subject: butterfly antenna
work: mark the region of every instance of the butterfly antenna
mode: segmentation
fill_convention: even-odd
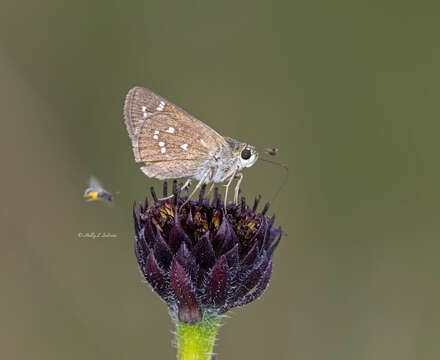
[[[274,156],[277,154],[279,149],[277,148],[265,148],[267,149],[263,149],[263,152],[269,155]]]
[[[270,202],[271,203],[277,198],[280,192],[287,182],[288,178],[288,167],[285,165],[279,162],[273,160],[262,158],[260,156],[260,160],[277,165],[281,167],[285,170],[285,174],[282,182],[278,188],[275,194],[272,198]]]

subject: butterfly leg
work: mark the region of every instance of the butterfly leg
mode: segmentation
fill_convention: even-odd
[[[212,191],[213,191],[215,184],[216,183],[212,183],[212,184],[209,189],[207,193],[205,194],[205,198],[208,198]]]
[[[181,187],[180,191],[181,191],[190,186],[191,184],[191,179],[187,179],[183,186]],[[174,194],[173,194],[169,195],[169,196],[158,199],[159,201],[168,200],[174,197]]]
[[[229,188],[233,180],[234,179],[237,172],[237,169],[236,169],[231,176],[228,182],[225,186],[226,186],[225,193],[224,208],[226,212],[226,209],[228,193]]]
[[[191,185],[191,183],[192,179],[187,179],[187,180],[184,184],[180,190],[181,191],[185,189]]]
[[[193,196],[197,191],[202,186],[209,175],[211,170],[207,170],[199,182],[191,193],[186,200],[181,206],[181,208],[188,203]]]
[[[240,186],[241,183],[243,178],[243,174],[241,173],[239,173],[235,176],[239,178],[238,179],[235,189],[234,194],[234,202],[237,206],[238,205],[238,201]]]

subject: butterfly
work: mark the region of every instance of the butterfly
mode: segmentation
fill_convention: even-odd
[[[197,185],[189,196],[187,202],[203,184],[213,183],[208,193],[212,190],[215,183],[227,181],[225,193],[225,207],[228,194],[228,190],[234,178],[238,179],[234,194],[234,202],[238,203],[239,188],[243,177],[240,171],[245,168],[250,167],[258,160],[258,153],[256,148],[246,143],[221,135],[204,123],[150,90],[142,87],[134,87],[127,94],[124,107],[125,124],[132,143],[135,161],[144,164],[141,169],[148,177],[162,180],[184,178],[188,179],[182,188],[189,186],[191,179],[198,180]]]

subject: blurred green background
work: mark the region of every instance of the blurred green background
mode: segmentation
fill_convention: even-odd
[[[0,96],[2,172],[1,178],[2,200],[0,264],[0,346],[3,359],[175,359],[175,350],[171,345],[173,328],[164,303],[142,282],[133,253],[132,202],[144,198],[150,185],[159,183],[144,176],[135,162],[121,113],[125,94],[133,85],[147,86],[224,134],[260,146],[280,147],[278,160],[290,166],[289,182],[270,210],[288,233],[277,250],[271,286],[262,299],[242,309],[232,310],[221,329],[216,349],[220,360],[233,359],[438,359],[440,355],[439,328],[440,173],[438,140],[440,129],[440,6],[434,1],[189,1],[124,1],[27,2],[3,0],[0,27]],[[261,162],[246,170],[242,190],[249,199],[260,192],[266,200],[274,194],[282,178],[282,168]],[[82,195],[91,173],[100,178],[107,189],[120,192],[113,207],[83,202]],[[101,239],[78,238],[78,232],[109,232],[117,237]]]

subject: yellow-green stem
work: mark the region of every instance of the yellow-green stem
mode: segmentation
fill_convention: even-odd
[[[217,332],[220,323],[219,316],[215,313],[211,313],[205,312],[202,321],[194,324],[189,324],[177,321],[176,326],[176,336],[178,352],[178,360],[211,360]]]

